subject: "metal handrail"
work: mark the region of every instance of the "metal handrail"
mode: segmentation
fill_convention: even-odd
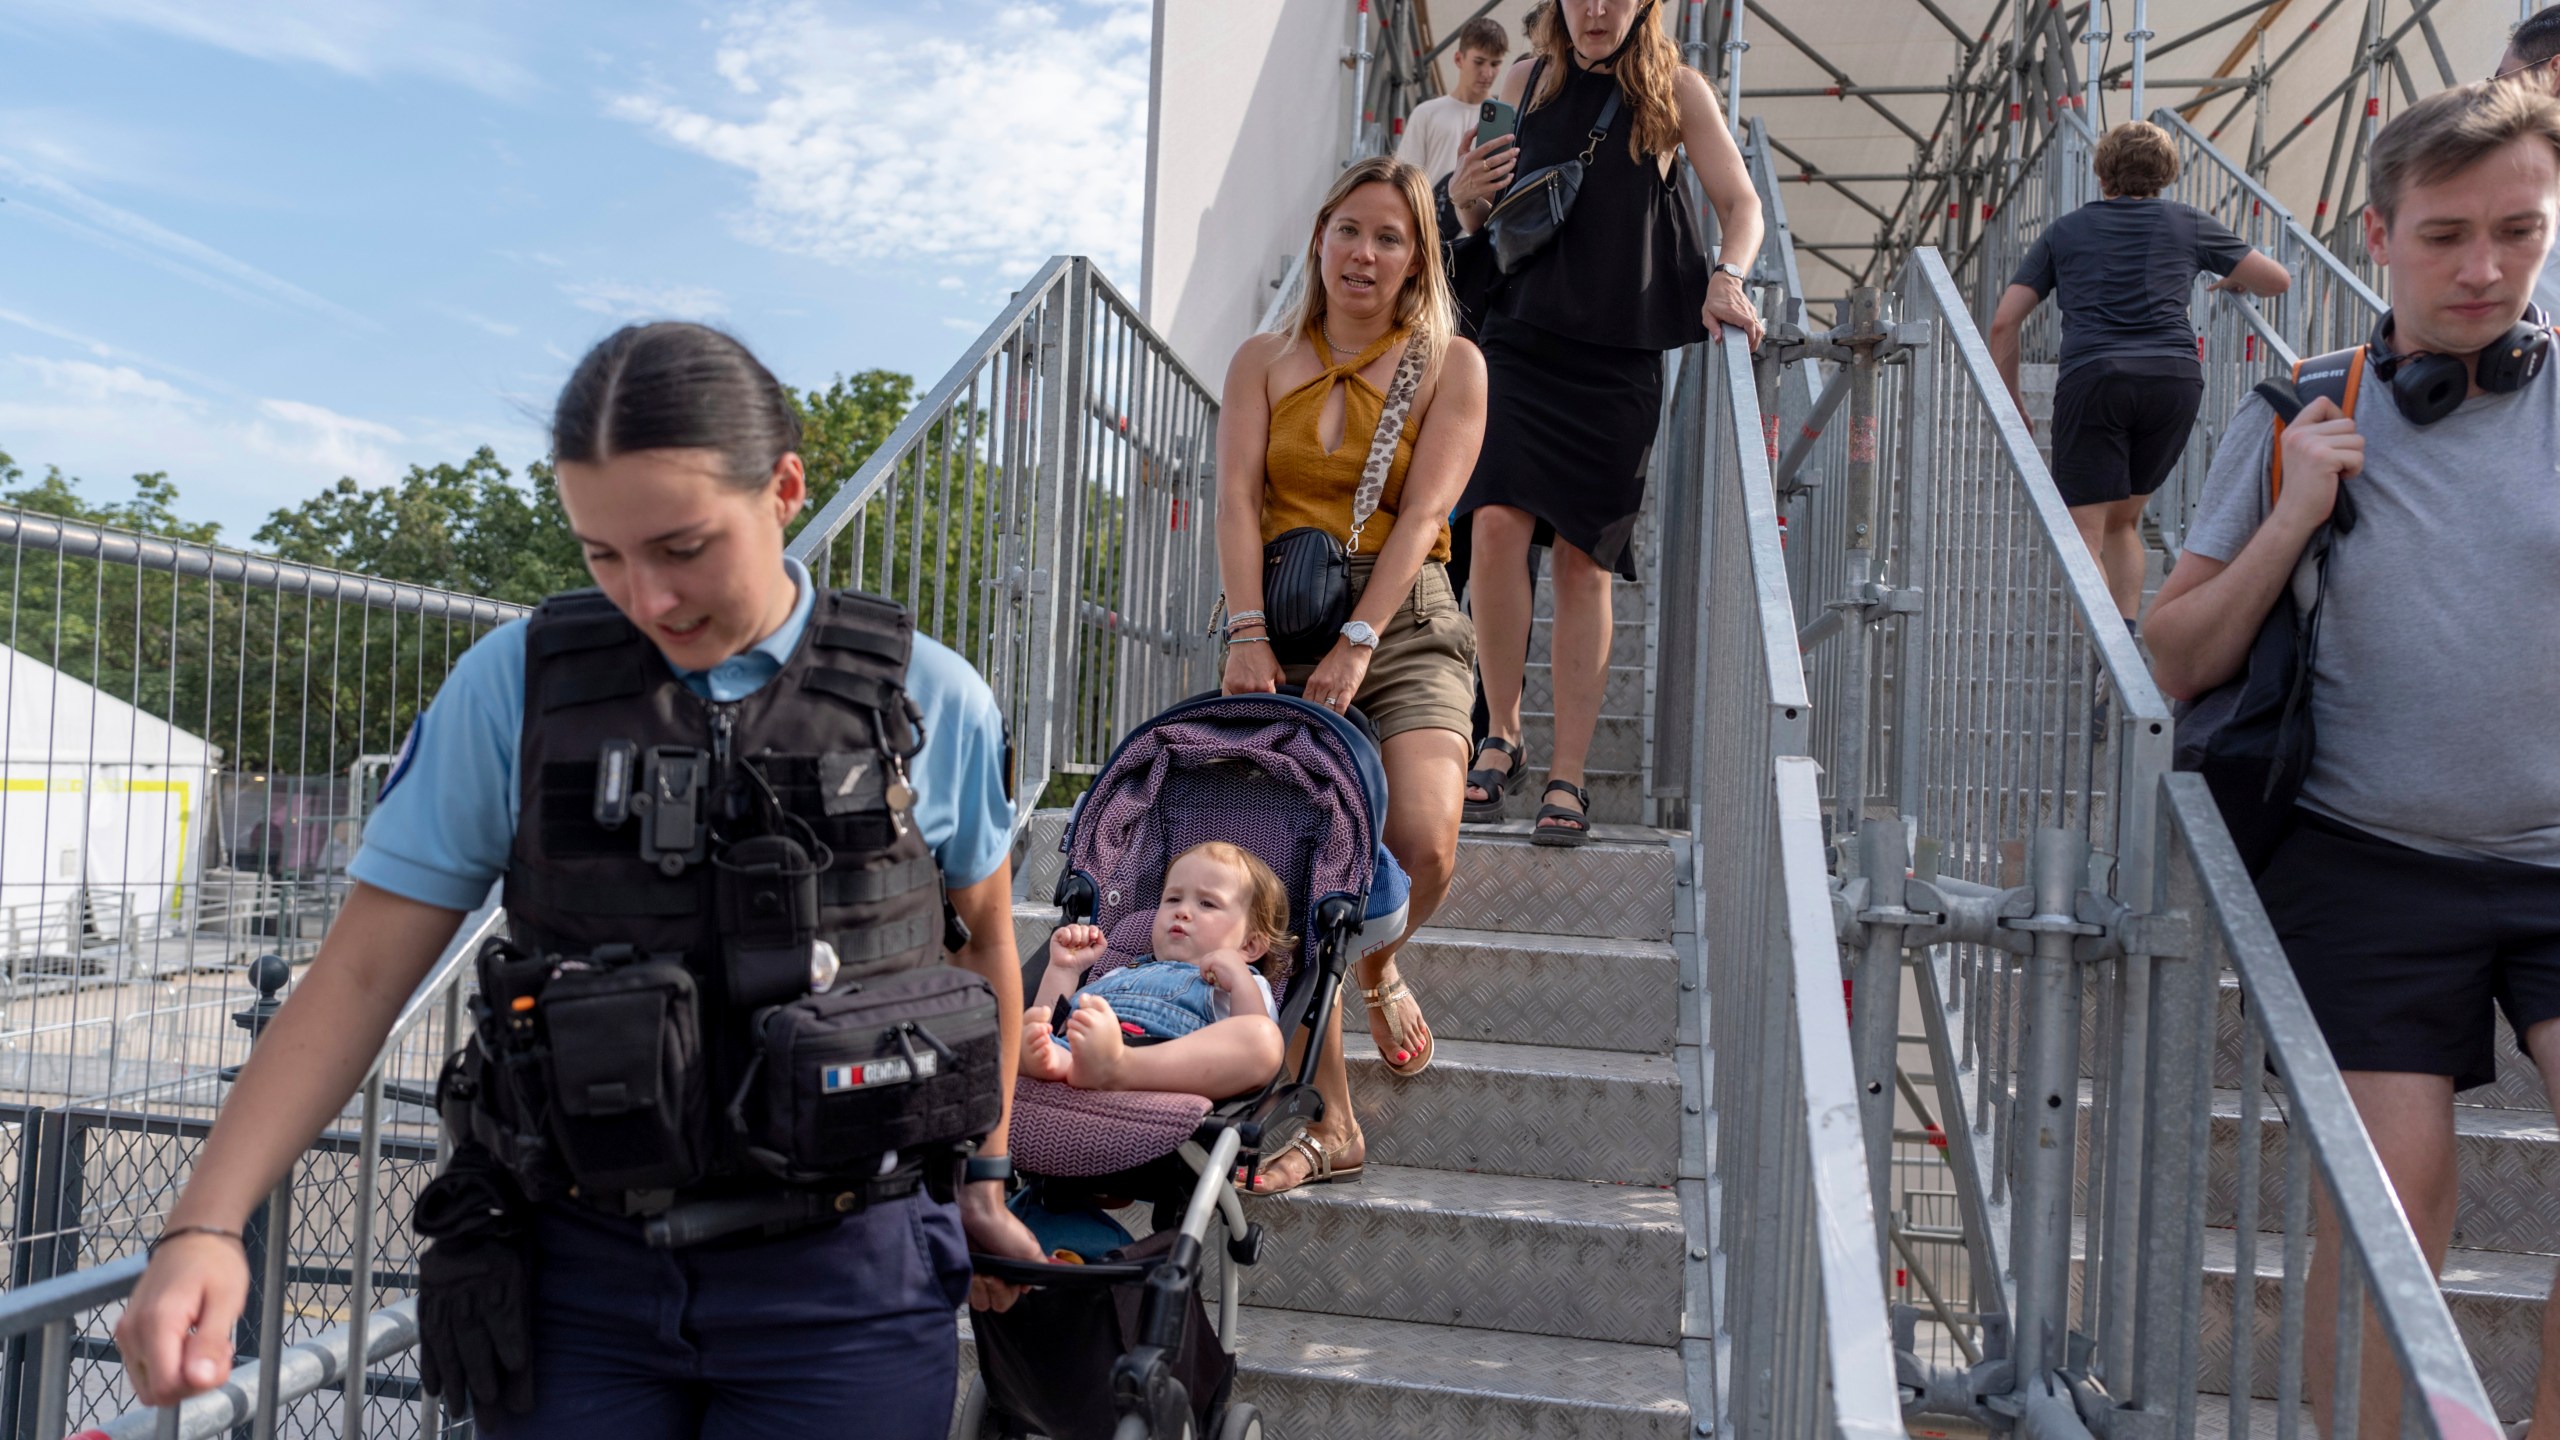
[[[81,522],[14,507],[0,506],[0,547],[43,552],[243,585],[252,589],[479,624],[494,624],[531,613],[527,606],[405,582],[394,581],[212,545]]]
[[[2421,1433],[2449,1440],[2480,1440],[2500,1434],[2500,1424],[2434,1271],[2413,1232],[2300,986],[2203,777],[2180,773],[2164,777],[2162,806],[2168,827],[2193,868],[2188,880],[2243,991],[2246,1019],[2255,1037],[2284,1037],[2292,1043],[2264,1045],[2264,1063],[2238,1077],[2254,1097],[2270,1066],[2282,1084],[2289,1137],[2307,1146],[2346,1237],[2409,1394],[2402,1414],[2417,1417]],[[2249,1283],[2255,1268],[2235,1266],[2240,1310],[2254,1310]],[[2201,1131],[2205,1107],[2196,1105],[2191,1123]],[[2342,1385],[2353,1389],[2356,1367],[2350,1364]]]

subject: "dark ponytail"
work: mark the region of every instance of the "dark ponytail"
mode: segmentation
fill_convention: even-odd
[[[552,421],[553,456],[556,462],[597,463],[623,453],[656,449],[706,449],[720,453],[728,481],[740,489],[761,489],[781,456],[799,449],[802,428],[788,392],[740,342],[719,330],[690,322],[664,321],[623,327],[589,350],[563,388]]]

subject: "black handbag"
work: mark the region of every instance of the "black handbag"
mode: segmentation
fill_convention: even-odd
[[[2297,803],[2317,745],[2310,696],[2321,610],[2334,537],[2351,531],[2357,519],[2350,492],[2342,483],[2330,520],[2312,534],[2289,582],[2260,626],[2239,675],[2178,710],[2173,768],[2202,775],[2250,875],[2261,874],[2292,827]],[[2292,388],[2270,380],[2256,389],[2287,423],[2303,404]]]
[[[1350,557],[1360,549],[1364,527],[1376,511],[1422,371],[1428,337],[1417,328],[1409,340],[1385,396],[1378,425],[1354,499],[1349,546],[1318,527],[1296,527],[1265,543],[1263,561],[1263,606],[1265,626],[1276,659],[1284,666],[1313,664],[1323,659],[1350,618],[1355,601],[1350,574]]]
[[[1483,227],[1490,240],[1497,268],[1505,276],[1514,273],[1552,241],[1572,212],[1587,166],[1592,163],[1619,113],[1622,94],[1614,85],[1579,156],[1519,177],[1492,210]],[[1523,92],[1524,101],[1535,94],[1543,59],[1535,63]]]

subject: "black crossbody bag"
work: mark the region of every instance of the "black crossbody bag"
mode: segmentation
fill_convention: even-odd
[[[1614,84],[1588,135],[1586,146],[1578,156],[1519,177],[1496,205],[1484,224],[1500,274],[1512,275],[1554,240],[1570,216],[1586,172],[1612,128],[1621,108],[1622,91]],[[1535,62],[1523,91],[1524,101],[1535,96],[1544,58]]]
[[[1363,529],[1382,501],[1383,489],[1423,369],[1427,337],[1419,328],[1411,335],[1386,393],[1378,425],[1354,499],[1349,546],[1319,527],[1298,527],[1282,533],[1263,547],[1265,627],[1276,658],[1284,665],[1317,663],[1328,651],[1351,616],[1355,600],[1350,578],[1350,557],[1361,549]]]

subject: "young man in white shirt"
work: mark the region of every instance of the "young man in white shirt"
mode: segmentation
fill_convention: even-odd
[[[1508,54],[1509,38],[1503,27],[1488,16],[1478,16],[1461,27],[1454,47],[1455,89],[1450,93],[1423,102],[1406,119],[1395,157],[1422,170],[1427,180],[1436,183],[1454,173],[1465,137],[1473,133],[1479,119],[1479,107],[1491,94]]]

